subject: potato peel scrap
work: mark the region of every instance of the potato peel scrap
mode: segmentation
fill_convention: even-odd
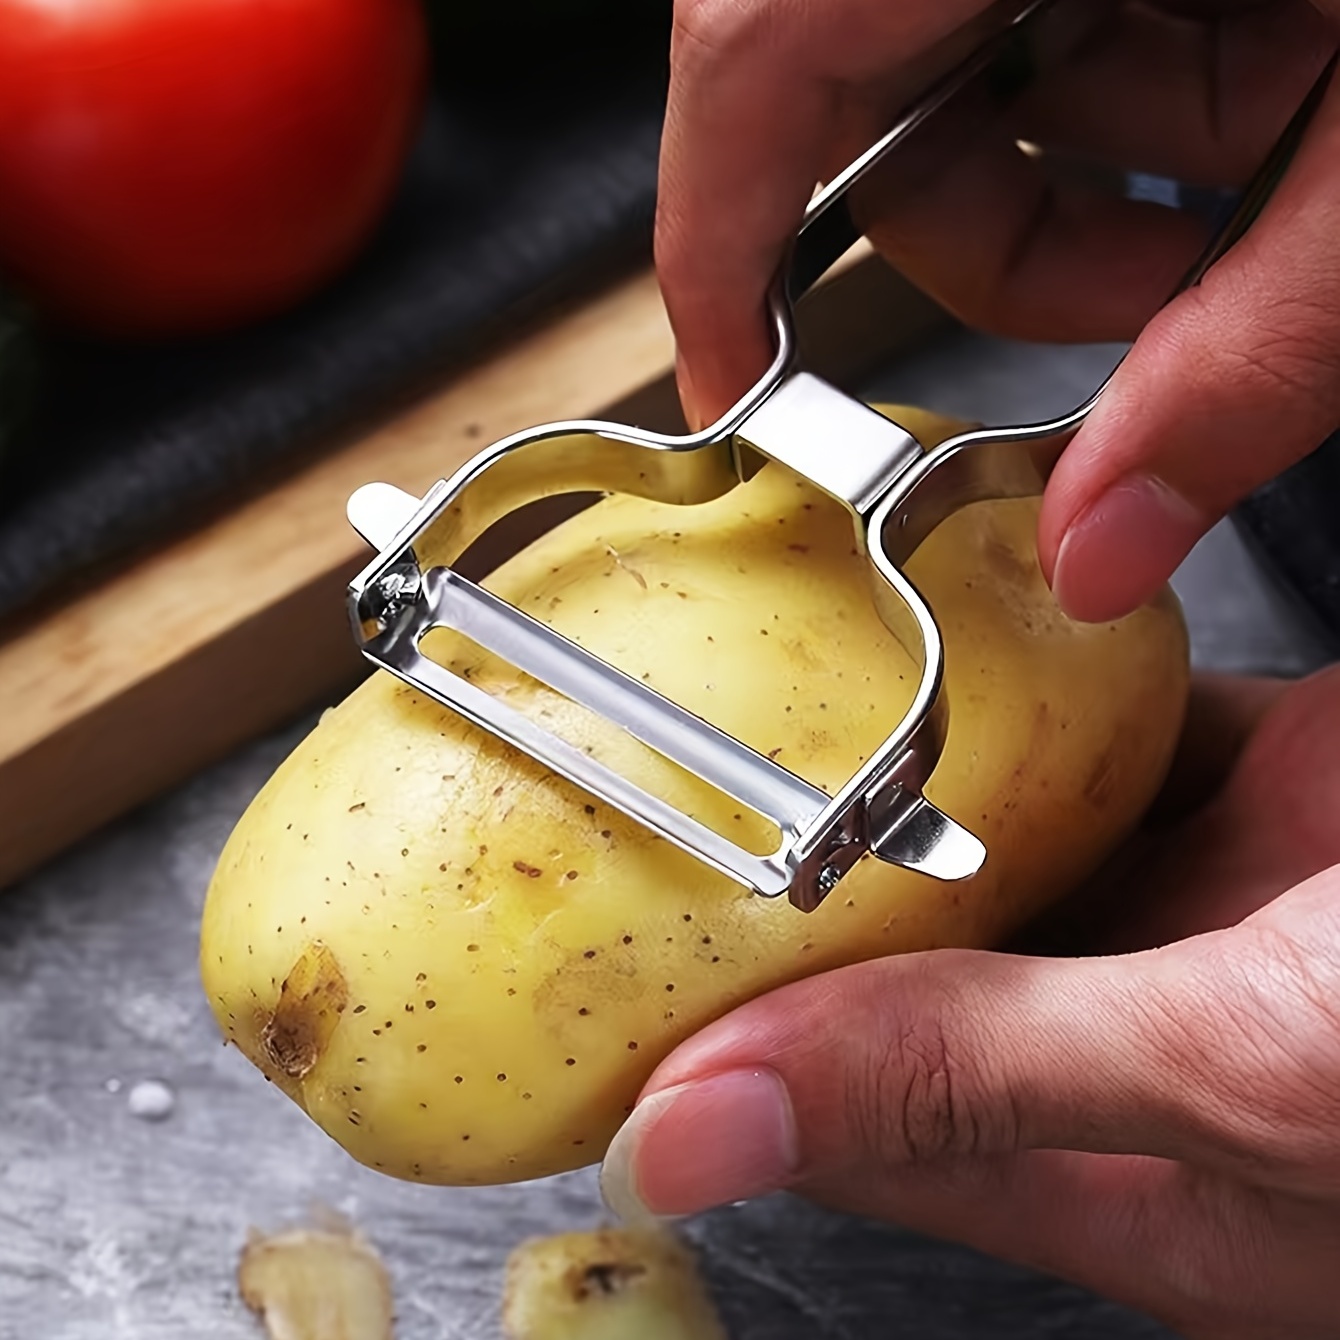
[[[727,1340],[726,1332],[706,1292],[689,1249],[669,1232],[644,1227],[556,1235],[523,1242],[508,1260],[503,1309],[503,1328],[508,1340]]]
[[[238,1282],[243,1301],[262,1319],[270,1340],[394,1340],[392,1293],[386,1271],[371,1245],[351,1229],[332,1224],[329,1228],[296,1228],[273,1235],[251,1234],[239,1263]]]

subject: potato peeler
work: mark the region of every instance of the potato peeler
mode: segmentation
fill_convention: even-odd
[[[941,521],[974,501],[1036,495],[1108,383],[1069,415],[1038,424],[967,431],[928,451],[906,429],[799,367],[793,310],[800,298],[860,237],[849,207],[850,190],[877,167],[887,171],[901,149],[951,107],[999,107],[1089,33],[1101,7],[1089,0],[1019,0],[993,9],[987,35],[910,102],[889,131],[814,197],[768,300],[776,353],[766,374],[724,417],[697,434],[673,437],[607,421],[548,423],[497,441],[420,499],[383,482],[364,485],[348,501],[349,521],[378,554],[348,587],[348,603],[356,640],[366,658],[757,894],[813,911],[864,854],[949,882],[972,876],[987,858],[983,842],[921,794],[941,755],[947,725],[943,642],[933,614],[900,567]],[[525,503],[565,493],[622,493],[686,507],[718,498],[771,461],[790,469],[845,506],[870,569],[874,602],[884,622],[915,658],[920,672],[910,707],[880,746],[835,794],[829,794],[464,577],[452,565],[493,524]],[[778,833],[775,849],[760,855],[738,845],[422,653],[421,639],[438,627],[450,628],[602,718],[767,820]],[[1193,285],[1254,221],[1287,165],[1335,67],[1333,60],[1177,292]]]

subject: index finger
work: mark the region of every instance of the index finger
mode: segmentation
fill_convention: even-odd
[[[655,262],[680,354],[681,394],[694,427],[717,418],[763,373],[772,353],[765,313],[766,291],[829,158],[845,112],[880,75],[922,52],[988,5],[985,0],[890,5],[878,0],[678,0],[671,48],[671,82],[661,154]]]

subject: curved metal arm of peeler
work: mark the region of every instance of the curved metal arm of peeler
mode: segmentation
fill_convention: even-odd
[[[1197,187],[1233,189],[1246,183],[1334,53],[1340,28],[1340,0],[1134,0],[1114,6],[1097,33],[1056,69],[1044,71],[983,130],[955,138],[953,114],[939,121],[913,174],[876,172],[855,191],[852,205],[871,240],[891,262],[966,323],[1006,336],[1045,341],[1135,340],[1130,354],[1051,477],[1040,523],[1039,554],[1063,608],[1077,618],[1099,621],[1123,615],[1155,592],[1203,533],[1243,497],[1313,449],[1340,424],[1340,253],[1331,243],[1340,228],[1340,79],[1334,80],[1281,184],[1248,234],[1190,291],[1163,305],[1208,235],[1198,213],[1128,197],[1127,173],[1152,174]],[[884,130],[904,101],[903,70],[952,30],[987,8],[983,0],[800,0],[677,0],[656,240],[657,265],[677,339],[680,388],[691,423],[711,420],[753,382],[771,355],[764,297],[817,181],[831,177]]]

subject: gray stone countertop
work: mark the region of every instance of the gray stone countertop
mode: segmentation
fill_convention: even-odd
[[[461,1340],[497,1336],[500,1271],[509,1249],[529,1234],[597,1224],[603,1218],[591,1172],[515,1187],[461,1191],[398,1184],[356,1165],[219,1039],[196,981],[196,930],[206,880],[227,833],[257,789],[311,722],[261,741],[55,862],[0,900],[0,1033],[4,1047],[0,1105],[0,1340],[254,1340],[260,1329],[235,1295],[234,1270],[247,1229],[295,1222],[316,1201],[348,1213],[384,1254],[396,1282],[400,1340]],[[1158,1326],[1068,1286],[891,1228],[872,1226],[781,1197],[703,1217],[687,1230],[705,1247],[708,1271],[735,1340],[915,1336],[920,1340],[1131,1339],[1167,1335]],[[1067,408],[1087,394],[1116,356],[1111,347],[1040,351],[956,334],[877,379],[868,393],[1000,422]],[[1178,576],[1200,665],[1294,676],[1322,662],[1322,652],[1276,597],[1226,526],[1203,542]],[[171,1113],[154,1122],[133,1114],[130,1094],[146,1079],[163,1082],[174,1097]]]

